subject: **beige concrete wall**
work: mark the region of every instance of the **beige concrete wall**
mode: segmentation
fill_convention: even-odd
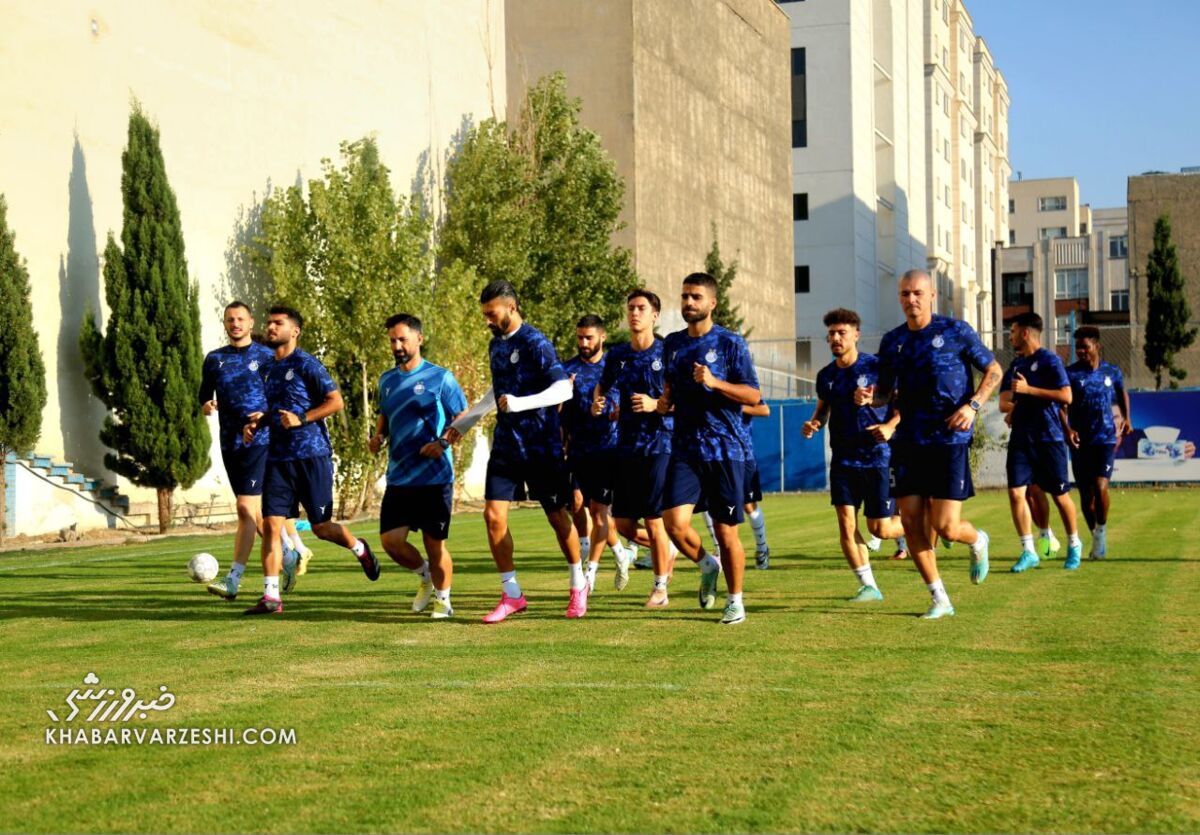
[[[397,187],[406,191],[422,152],[432,147],[438,158],[465,116],[478,119],[504,107],[503,0],[394,0],[388,3],[351,0],[334,5],[308,0],[241,3],[230,0],[138,2],[65,0],[54,4],[4,2],[2,9],[4,47],[0,70],[0,189],[7,197],[20,251],[28,259],[33,288],[33,305],[49,376],[49,396],[38,450],[61,458],[65,453],[89,475],[97,476],[99,412],[80,377],[76,335],[82,309],[100,300],[97,254],[108,230],[119,232],[121,222],[120,163],[132,95],[159,125],[168,175],[178,198],[190,273],[200,282],[205,349],[221,344],[215,289],[225,268],[225,252],[238,210],[270,182],[286,185],[318,174],[321,157],[337,157],[338,143],[374,132]],[[204,497],[219,484],[206,478],[193,492]]]

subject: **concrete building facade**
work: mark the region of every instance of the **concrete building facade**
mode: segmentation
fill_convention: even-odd
[[[678,283],[686,273],[700,269],[713,241],[713,224],[725,259],[738,259],[739,271],[732,292],[753,335],[756,364],[785,373],[794,368],[794,330],[790,204],[788,20],[772,0],[596,0],[586,3],[564,3],[559,0],[509,0],[506,10],[507,88],[509,112],[515,112],[528,85],[546,73],[564,71],[569,92],[582,99],[581,120],[598,134],[626,182],[625,228],[616,241],[630,249],[641,280],[664,299],[663,331],[681,326]]]
[[[1009,183],[1009,245],[1029,246],[1040,240],[1087,235],[1091,232],[1091,207],[1081,202],[1078,181],[1073,177],[1016,179]]]
[[[897,273],[926,266],[926,118],[921,53],[923,0],[839,0],[835,2],[782,2],[791,22],[793,209],[795,267],[797,362],[800,373],[808,373],[827,363],[822,316],[833,307],[851,307],[861,315],[863,334],[873,338],[902,321],[894,290]]]

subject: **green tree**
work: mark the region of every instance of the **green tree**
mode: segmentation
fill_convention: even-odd
[[[545,77],[528,90],[514,125],[490,118],[467,130],[459,150],[446,162],[445,218],[438,232],[438,263],[470,266],[481,284],[500,278],[510,280],[519,291],[523,314],[564,352],[573,349],[575,323],[582,312],[595,313],[615,324],[621,320],[625,295],[637,282],[628,250],[613,245],[612,236],[623,227],[619,219],[624,197],[624,184],[596,134],[579,126],[580,100],[567,96],[565,76],[558,73]]]
[[[246,251],[273,283],[279,300],[292,304],[306,316],[300,346],[322,359],[340,388],[347,407],[328,422],[337,462],[335,486],[339,518],[353,518],[364,506],[386,462],[368,452],[365,442],[375,419],[372,400],[379,375],[393,364],[382,326],[389,315],[401,310],[423,311],[430,301],[430,223],[407,199],[396,197],[373,138],[340,145],[341,165],[322,159],[322,177],[307,183],[307,196],[299,185],[273,192],[262,205],[262,236]]]
[[[40,436],[42,414],[47,398],[44,366],[33,321],[28,270],[15,248],[15,235],[9,230],[7,222],[7,206],[4,196],[0,194],[0,369],[4,369],[0,376],[0,544],[4,540],[6,524],[6,460],[9,452],[21,453],[30,451]]]
[[[1155,221],[1153,248],[1149,255],[1146,270],[1148,305],[1144,350],[1144,360],[1147,367],[1155,376],[1156,389],[1161,389],[1164,373],[1170,376],[1169,388],[1177,388],[1178,382],[1186,378],[1187,372],[1175,364],[1176,354],[1192,345],[1197,336],[1197,328],[1188,326],[1191,315],[1185,292],[1185,283],[1180,271],[1176,249],[1171,240],[1171,227],[1169,217],[1164,214]]]
[[[704,265],[705,271],[716,279],[718,290],[718,303],[712,318],[716,324],[737,333],[742,333],[744,337],[749,337],[750,331],[743,332],[744,320],[740,313],[740,305],[732,305],[730,290],[737,276],[738,262],[736,258],[726,266],[721,255],[718,240],[716,224],[712,223],[712,246],[705,257]]]
[[[215,310],[219,316],[223,316],[225,305],[236,299],[246,303],[260,329],[265,322],[265,312],[275,299],[276,291],[271,275],[264,267],[269,258],[262,242],[262,219],[264,203],[254,194],[249,205],[240,207],[225,251],[225,268],[219,284]],[[265,192],[268,197],[272,193],[269,181]]]
[[[165,532],[171,523],[173,492],[178,486],[189,487],[209,469],[210,433],[196,401],[203,359],[200,335],[198,288],[188,278],[179,210],[167,177],[158,131],[135,101],[129,120],[127,145],[122,155],[123,226],[119,245],[110,231],[105,249],[103,275],[110,316],[105,330],[101,333],[94,311],[88,311],[81,328],[80,343],[88,378],[108,410],[99,439],[114,452],[105,455],[106,466],[137,485],[156,489],[160,532]]]

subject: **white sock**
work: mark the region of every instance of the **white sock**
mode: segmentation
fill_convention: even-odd
[[[899,550],[902,550],[907,552],[908,548],[907,546],[906,537],[902,535],[896,539],[897,545]]]
[[[666,590],[668,582],[668,575],[654,575],[654,587]]]
[[[426,580],[430,579],[430,570],[428,561],[423,560],[421,566],[415,569],[410,569],[413,573],[418,575],[422,580]]]
[[[274,576],[268,576],[264,577],[264,596],[276,600],[280,599],[279,577],[276,575]]]
[[[618,542],[609,546],[610,550],[615,558],[618,560],[624,560],[627,556],[627,551],[618,540]]]
[[[760,507],[749,514],[749,519],[756,541],[756,543],[760,550],[766,548],[765,519],[763,512]]]
[[[356,539],[354,544],[351,549],[356,557],[362,557],[365,553],[365,545],[361,539]]]
[[[435,598],[447,604],[450,602],[450,587],[444,590],[440,590],[435,588],[433,592]]]
[[[873,587],[877,587],[871,566],[868,563],[862,566],[853,568],[853,571],[862,585]]]
[[[1077,531],[1068,535],[1068,543],[1069,547],[1081,546],[1081,541]]]
[[[720,564],[718,560],[711,555],[702,551],[702,556],[697,564],[703,573],[707,574],[720,571]]]
[[[569,564],[570,576],[570,588],[574,591],[586,587],[586,579],[582,563]]]
[[[1029,535],[1020,535],[1019,538],[1020,544],[1023,552],[1034,552],[1034,538],[1032,534]]]
[[[580,537],[580,551],[581,557],[585,560],[589,558],[591,546],[591,540],[589,536]]]
[[[297,533],[289,535],[292,541],[294,547],[298,550],[303,550],[305,546],[304,545],[299,532],[297,529]]]
[[[522,592],[517,580],[515,571],[501,572],[502,590],[507,597],[515,599],[522,597]]]
[[[942,581],[939,579],[926,585],[930,592],[933,602],[940,605],[950,605],[950,600],[945,589]]]
[[[285,529],[281,531],[281,542],[284,549],[294,549],[293,541]]]
[[[235,584],[239,584],[245,570],[245,564],[234,562],[229,569],[228,576]]]
[[[1094,529],[1094,534],[1103,538],[1106,534],[1106,524],[1097,524]]]
[[[742,602],[742,593],[728,593],[726,599],[726,605],[740,605]]]
[[[593,577],[598,573],[600,563],[599,560],[595,561],[589,561],[586,564],[586,570],[587,574]]]
[[[1039,531],[1040,536],[1048,539],[1053,537],[1052,529],[1047,527],[1048,528],[1040,528]]]

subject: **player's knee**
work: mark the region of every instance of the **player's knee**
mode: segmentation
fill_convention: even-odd
[[[320,539],[324,541],[333,541],[337,539],[341,526],[335,522],[329,521],[318,523],[312,525],[313,533]]]
[[[256,509],[248,503],[239,501],[236,506],[236,511],[238,522],[245,523],[255,524],[257,521],[257,514]]]
[[[866,526],[869,533],[873,536],[883,538],[882,534],[885,520],[868,518],[866,522]]]
[[[507,520],[505,515],[498,511],[491,508],[485,508],[484,515],[485,524],[489,532],[500,534],[507,528]]]
[[[614,519],[616,527],[619,534],[629,540],[635,539],[637,534],[637,525],[636,521],[627,519]]]

